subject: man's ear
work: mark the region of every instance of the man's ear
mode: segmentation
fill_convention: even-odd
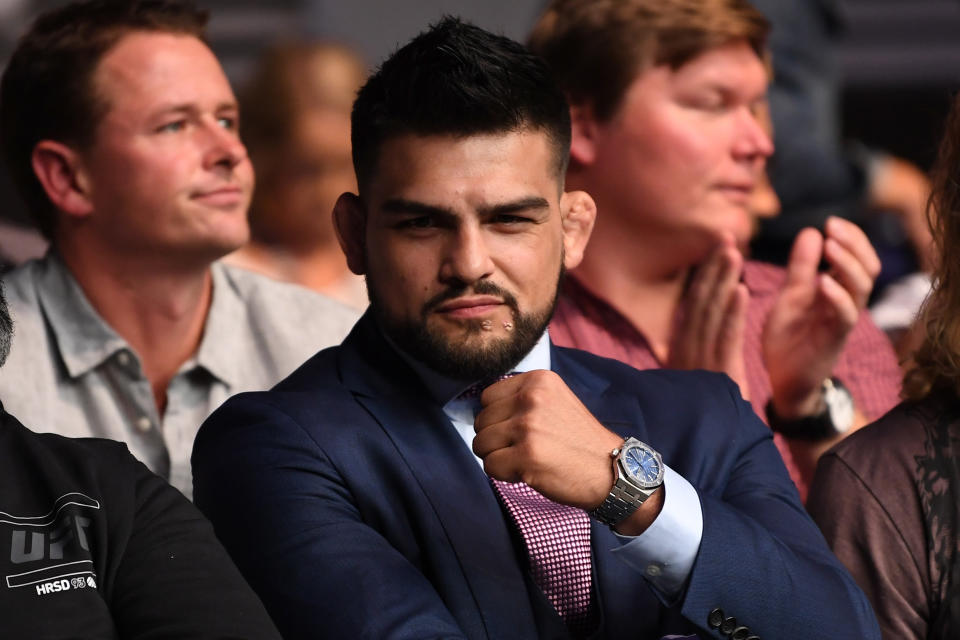
[[[588,104],[571,105],[570,109],[571,119],[571,141],[570,154],[572,166],[591,166],[595,160],[597,152],[597,141],[599,130],[599,123],[595,117],[592,105]]]
[[[597,207],[592,197],[584,191],[565,192],[561,197],[560,205],[563,230],[564,256],[564,267],[570,271],[580,264],[586,247],[594,226],[597,212]]]
[[[366,272],[366,243],[365,239],[366,227],[366,209],[360,197],[348,192],[342,194],[338,199],[333,210],[334,226],[339,244],[346,257],[349,269],[355,274],[362,275]]]
[[[32,168],[48,197],[57,209],[69,216],[79,218],[87,217],[93,210],[90,183],[82,164],[79,154],[68,146],[52,140],[42,140],[36,144],[31,155]]]

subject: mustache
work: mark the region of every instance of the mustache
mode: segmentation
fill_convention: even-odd
[[[460,286],[448,288],[431,297],[423,306],[421,313],[425,316],[446,301],[472,293],[478,295],[488,295],[500,297],[509,308],[515,312],[519,311],[516,297],[507,290],[490,281],[482,280],[470,286],[465,284]]]

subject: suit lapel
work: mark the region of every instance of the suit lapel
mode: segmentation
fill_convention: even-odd
[[[479,622],[472,635],[485,635],[489,638],[537,638],[548,628],[555,628],[559,618],[553,610],[534,612],[530,604],[538,611],[546,597],[532,598],[526,588],[536,589],[524,566],[518,562],[512,534],[488,480],[465,444],[412,370],[383,339],[368,312],[345,341],[338,360],[342,380],[377,421],[394,444],[432,506],[443,532],[457,557],[464,578],[474,598]],[[634,634],[638,627],[657,627],[656,620],[637,621],[636,612],[657,611],[657,602],[651,591],[633,570],[609,552],[621,544],[609,529],[592,521],[591,537],[595,587],[601,614],[600,637]],[[611,392],[608,382],[557,348],[551,346],[551,365],[595,417],[611,431],[647,440],[647,432],[636,395]],[[556,617],[544,627],[543,615]]]
[[[621,542],[609,528],[591,520],[591,541],[595,588],[601,616],[599,637],[636,637],[641,628],[655,629],[660,621],[650,618],[650,613],[658,610],[659,602],[645,582],[637,575],[637,571],[614,556],[611,551],[621,546]],[[554,347],[551,353],[553,368],[565,381],[592,414],[607,428],[625,437],[632,436],[644,441],[649,441],[648,432],[637,395],[622,393],[610,389],[608,381],[573,359],[561,349]]]
[[[463,441],[414,373],[384,340],[367,313],[343,344],[340,368],[343,381],[356,395],[358,400],[374,417],[394,444],[432,506],[442,529],[459,562],[462,573],[474,598],[483,629],[476,629],[472,636],[483,634],[490,638],[536,638],[536,629],[521,567],[517,562],[509,531],[496,498],[486,476]],[[436,540],[427,540],[425,544],[436,544]]]

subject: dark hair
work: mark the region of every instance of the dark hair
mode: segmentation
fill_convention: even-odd
[[[4,292],[3,283],[0,281],[0,367],[5,363],[10,351],[14,329],[14,325],[8,307]]]
[[[39,229],[49,238],[53,237],[57,213],[32,169],[31,155],[36,144],[43,140],[55,140],[80,148],[89,146],[94,139],[98,125],[109,106],[93,85],[93,76],[102,57],[124,36],[132,32],[165,32],[189,35],[205,41],[205,30],[208,14],[188,2],[177,0],[91,0],[70,4],[39,16],[19,41],[0,82],[0,140],[7,166]]]
[[[452,17],[445,17],[388,58],[361,89],[352,111],[352,141],[354,165],[361,194],[375,169],[380,148],[387,139],[405,134],[463,136],[534,129],[545,131],[555,149],[556,169],[562,182],[569,156],[570,116],[566,100],[543,61],[517,42],[488,32]]]
[[[933,286],[922,307],[917,319],[923,330],[923,341],[913,356],[913,363],[905,375],[902,394],[907,400],[920,400],[934,393],[948,391],[960,397],[960,262],[957,258],[960,247],[960,96],[956,96],[947,119],[937,158],[932,171],[932,190],[927,211],[927,216],[936,250],[936,262],[932,273]]]
[[[665,65],[676,69],[705,51],[738,40],[745,40],[761,59],[767,59],[766,40],[770,26],[766,18],[746,0],[554,0],[537,22],[529,38],[529,48],[546,60],[563,89],[574,103],[589,102],[598,120],[607,120],[614,114],[631,82],[650,66]]]

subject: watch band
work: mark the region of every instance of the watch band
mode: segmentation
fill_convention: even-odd
[[[824,440],[845,433],[851,427],[852,418],[844,425],[835,424],[831,402],[835,402],[834,397],[836,393],[845,394],[848,402],[853,403],[849,392],[843,384],[835,378],[829,378],[824,381],[822,388],[824,399],[824,409],[817,414],[797,419],[785,419],[777,415],[772,399],[767,403],[766,412],[769,425],[771,430],[791,439],[812,442]]]
[[[634,438],[628,438],[621,446],[611,450],[610,455],[613,460],[614,483],[606,499],[598,506],[589,512],[590,516],[611,527],[615,526],[627,518],[648,498],[662,485],[663,473],[662,460],[657,452],[647,445]],[[660,468],[658,483],[647,488],[638,487],[623,476],[627,473],[621,466],[621,459],[628,449],[639,447],[646,449],[648,453],[654,456]]]

